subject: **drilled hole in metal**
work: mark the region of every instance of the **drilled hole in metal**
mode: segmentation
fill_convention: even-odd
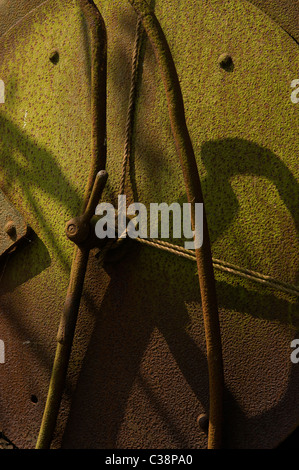
[[[218,61],[219,64],[222,69],[228,72],[232,72],[234,69],[234,64],[232,56],[230,54],[224,53],[219,56]]]
[[[54,65],[58,64],[59,60],[59,52],[57,51],[53,51],[50,56],[50,60]]]
[[[31,402],[35,404],[38,403],[38,399],[36,395],[31,395]]]

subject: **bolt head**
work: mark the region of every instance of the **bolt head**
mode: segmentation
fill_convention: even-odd
[[[78,231],[78,227],[73,223],[69,223],[71,224],[67,225],[67,233],[71,235],[73,235]]]
[[[220,67],[226,70],[231,68],[233,65],[233,60],[231,55],[227,53],[223,53],[225,54],[221,54],[218,59],[218,64],[219,62]]]
[[[75,243],[81,243],[85,241],[89,233],[89,225],[83,222],[82,221],[80,217],[78,217],[70,220],[66,225],[65,231],[68,238]]]
[[[12,237],[16,235],[16,229],[15,225],[13,221],[8,221],[5,226],[4,228],[5,234],[6,232],[8,236]]]

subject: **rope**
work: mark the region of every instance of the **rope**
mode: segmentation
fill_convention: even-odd
[[[120,195],[124,194],[125,180],[126,179],[127,165],[130,160],[132,145],[132,140],[134,124],[135,109],[137,89],[137,85],[138,81],[137,79],[139,62],[140,52],[142,41],[143,32],[142,21],[140,17],[138,17],[136,27],[135,43],[134,46],[132,60],[131,83],[129,98],[126,127],[125,134],[125,142],[123,159],[122,166],[122,172],[119,193]]]
[[[254,282],[259,283],[271,288],[299,297],[299,287],[279,280],[267,275],[245,268],[239,266],[216,258],[212,258],[214,268],[218,270],[232,274]],[[156,248],[196,262],[195,252],[184,248],[184,247],[160,240],[151,238],[147,239],[138,238],[133,239],[141,244]],[[106,254],[117,241],[113,240],[107,244],[103,250],[97,255],[103,263]],[[126,229],[122,235],[122,237],[126,233]]]
[[[213,264],[214,268],[225,272],[231,273],[252,281],[257,282],[292,295],[299,296],[299,288],[295,286],[276,279],[270,276],[235,265],[219,259],[213,258]],[[136,238],[135,240],[142,244],[158,248],[196,262],[196,257],[194,252],[183,247],[159,240],[155,239],[146,239]]]
[[[183,98],[178,75],[167,40],[159,23],[154,13],[145,0],[129,0],[138,15],[142,20],[143,27],[152,46],[162,79],[166,97],[168,113],[173,137],[184,178],[184,183],[189,203],[191,204],[191,219],[194,219],[194,210],[196,202],[203,202],[201,184],[192,143],[186,122]],[[196,250],[196,254],[198,270],[198,276],[202,305],[202,313],[205,333],[209,381],[209,416],[208,449],[216,449],[221,447],[224,377],[220,325],[216,294],[216,290],[208,230],[206,219],[204,213],[204,242],[202,247]]]

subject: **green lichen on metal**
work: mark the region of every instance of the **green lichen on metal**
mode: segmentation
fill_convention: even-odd
[[[1,108],[1,184],[18,208],[25,214],[30,226],[45,244],[53,261],[57,260],[59,269],[65,285],[69,271],[73,248],[66,239],[64,231],[65,222],[79,212],[89,171],[91,150],[90,133],[90,101],[89,88],[90,84],[89,41],[83,16],[76,1],[58,2],[54,11],[47,6],[37,9],[32,18],[23,22],[2,39],[2,57],[0,74],[6,85],[6,102]],[[56,64],[50,60],[54,51],[57,58]],[[24,35],[27,38],[25,44],[21,39]],[[60,282],[56,288],[60,289]]]
[[[292,37],[299,43],[299,35],[298,12],[298,1],[282,0],[248,0],[255,5],[276,22],[280,26]]]
[[[178,71],[185,101],[187,120],[194,145],[203,185],[214,256],[296,284],[298,279],[298,173],[297,154],[298,142],[294,131],[298,111],[290,99],[290,83],[297,75],[298,48],[296,43],[266,15],[247,2],[230,1],[224,4],[218,1],[206,3],[188,2],[188,8],[182,3],[157,1],[155,11],[168,39]],[[169,125],[164,90],[151,48],[147,41],[141,87],[138,101],[133,176],[138,200],[147,203],[164,201],[171,202],[184,200],[184,188]],[[112,184],[117,187],[117,175],[122,153],[124,122],[116,121],[114,112],[129,94],[119,72],[125,70],[129,79],[130,51],[133,42],[132,27],[126,29],[128,24],[134,24],[134,18],[124,2],[115,2],[114,9],[105,2],[98,2],[107,23],[110,42],[110,60],[112,71],[109,75],[109,97],[108,114],[110,125],[110,138],[108,165],[113,180]],[[228,72],[219,67],[218,56],[227,51],[232,57],[234,68]],[[245,281],[239,281],[246,286],[253,286]],[[113,25],[115,35],[109,34]],[[123,21],[116,21],[122,14]],[[175,263],[172,272],[175,278]]]
[[[297,77],[298,46],[280,27],[248,2],[235,1],[183,2],[156,0],[155,10],[168,40],[177,67],[185,102],[187,122],[192,138],[203,187],[214,256],[298,285],[298,142],[296,134],[298,107],[290,101],[290,82]],[[35,339],[19,404],[12,388],[19,379],[12,366],[3,391],[10,409],[26,410],[20,419],[6,419],[11,432],[24,447],[34,446],[21,431],[17,422],[30,422],[29,435],[36,434],[41,412],[27,406],[27,394],[36,383],[43,400],[46,394],[59,317],[65,296],[73,250],[64,233],[65,222],[80,212],[90,161],[90,62],[88,33],[76,1],[60,1],[47,3],[1,38],[0,78],[7,84],[7,101],[0,109],[1,144],[0,149],[1,172],[0,185],[34,231],[30,242],[8,259],[0,285],[2,322],[22,345],[30,335]],[[149,436],[158,436],[162,443],[204,445],[206,440],[191,424],[195,410],[205,405],[205,373],[203,328],[198,319],[200,297],[194,263],[152,248],[132,246],[128,257],[109,269],[107,276],[92,262],[87,278],[83,299],[83,318],[79,317],[68,387],[70,391],[84,360],[70,423],[77,424],[65,432],[65,442],[72,444],[80,427],[80,439],[89,439],[89,422],[95,425],[96,445],[128,445],[128,438],[149,445]],[[294,297],[215,269],[225,357],[227,391],[235,398],[239,414],[227,416],[230,442],[240,443],[243,433],[232,435],[241,421],[248,445],[262,437],[271,445],[276,445],[294,425],[298,418],[292,404],[296,398],[296,376],[289,360],[289,340],[298,326],[298,302]],[[127,184],[128,202],[186,202],[183,181],[170,128],[163,85],[150,43],[145,39],[142,52],[144,58],[139,85],[131,178],[132,188]],[[95,0],[108,28],[108,183],[104,198],[116,203],[120,179],[130,81],[131,59],[137,17],[127,1]],[[141,393],[136,385],[141,378],[155,385],[158,399],[165,404],[167,420],[145,399],[145,427],[139,426],[133,437],[126,429],[140,420]],[[224,53],[232,55],[233,68],[228,72],[219,66],[219,56]],[[113,366],[122,373],[119,363],[124,366],[125,393],[119,391],[119,377],[113,376]],[[164,384],[168,374],[172,400],[167,403]],[[87,425],[79,419],[77,404],[86,413]],[[90,414],[90,387],[97,405]],[[168,421],[176,422],[178,431],[169,432]],[[113,410],[115,403],[121,424],[117,427]],[[278,416],[283,422],[280,432],[273,424]],[[110,417],[103,408],[114,399]],[[60,422],[55,446],[64,432]],[[108,426],[113,436],[101,435]],[[132,363],[132,378],[126,379]],[[95,378],[84,387],[84,379]],[[105,362],[105,346],[110,362]],[[127,411],[120,410],[124,401]],[[180,406],[167,407],[170,402]]]
[[[231,1],[225,8],[215,0],[208,8],[195,2],[190,3],[187,10],[170,2],[165,5],[157,2],[156,11],[168,38],[177,65],[185,99],[188,122],[195,146],[205,194],[214,254],[267,273],[280,276],[291,282],[296,282],[298,243],[296,233],[298,222],[296,144],[293,128],[296,118],[296,107],[290,101],[290,82],[296,75],[297,46],[280,28],[274,29],[271,20],[256,11],[252,5]],[[75,108],[81,116],[88,113],[87,98],[80,95],[83,80],[88,80],[89,72],[87,66],[75,68],[82,63],[84,41],[70,41],[71,37],[82,37],[84,26],[78,19],[77,5],[69,3],[73,16],[67,18],[58,4],[55,16],[40,25],[38,21],[32,23],[27,44],[14,51],[5,73],[8,103],[14,106],[12,123],[9,113],[2,108],[2,129],[10,138],[3,138],[2,155],[6,157],[14,148],[15,158],[3,162],[2,185],[9,193],[11,182],[14,178],[14,198],[31,217],[46,205],[48,216],[40,213],[38,226],[33,220],[32,226],[45,232],[45,238],[52,246],[62,244],[58,250],[65,266],[70,255],[63,254],[69,249],[60,227],[51,235],[56,223],[49,210],[53,203],[53,213],[64,214],[68,206],[66,219],[77,211],[84,186],[76,176],[78,165],[71,163],[76,169],[74,176],[67,171],[71,166],[63,160],[57,165],[51,153],[51,146],[60,153],[74,153],[78,164],[78,135],[82,134],[80,154],[88,154],[88,137],[84,138],[79,123],[72,120],[72,112]],[[184,190],[169,126],[163,87],[148,42],[138,105],[134,165],[134,171],[139,200],[146,202],[184,200]],[[129,79],[130,51],[133,40],[134,15],[124,2],[116,2],[112,9],[110,2],[97,2],[109,27],[109,136],[110,188],[117,188],[122,152],[127,83]],[[230,52],[234,61],[234,72],[228,73],[219,68],[217,57],[225,50]],[[55,49],[63,51],[67,44],[69,48],[67,56],[62,53],[56,66],[49,59]],[[169,26],[169,18],[175,9],[176,28]],[[68,34],[62,34],[62,20],[70,25]],[[79,83],[69,93],[64,83]],[[25,57],[30,57],[30,65],[19,67]],[[59,186],[68,188],[64,196],[59,192]],[[51,126],[52,143],[45,131]],[[51,36],[47,35],[47,23],[51,28]],[[189,17],[194,17],[191,29]],[[52,225],[50,233],[44,228]],[[178,31],[182,40],[176,40]],[[267,255],[267,246],[273,247]],[[126,72],[121,79],[120,70]]]

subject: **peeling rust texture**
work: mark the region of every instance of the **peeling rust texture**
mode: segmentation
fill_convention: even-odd
[[[0,78],[6,82],[6,102],[0,108],[0,187],[37,235],[25,249],[11,255],[5,267],[0,259],[0,333],[5,344],[6,362],[0,365],[0,420],[3,432],[19,448],[34,448],[45,403],[56,344],[57,327],[68,284],[73,248],[64,233],[65,223],[81,211],[91,152],[90,44],[86,27],[74,1],[49,1],[0,38],[1,55]],[[270,16],[246,0],[187,2],[155,0],[155,10],[173,54],[185,103],[186,115],[202,183],[214,257],[298,285],[299,176],[297,123],[299,105],[291,102],[291,81],[298,78],[298,44]],[[104,269],[90,256],[65,390],[52,448],[207,448],[207,436],[197,423],[198,416],[208,413],[208,372],[201,304],[194,263],[154,249],[134,245],[126,257]],[[291,341],[299,336],[298,300],[289,295],[219,271],[215,272],[222,335],[225,383],[224,416],[224,448],[274,448],[299,424],[299,366],[290,362]],[[128,202],[186,202],[184,185],[170,131],[163,85],[151,46],[146,40],[142,53],[144,62],[138,92],[133,161],[126,190]],[[108,39],[108,141],[107,170],[110,178],[102,198],[115,204],[120,181],[136,17],[128,2],[121,0],[99,0],[95,1],[106,23]],[[219,66],[218,58],[224,53],[232,57],[233,66],[228,71]],[[56,64],[49,59],[54,50],[60,53]]]
[[[26,235],[27,231],[27,225],[22,216],[13,206],[8,200],[0,189],[0,256],[10,250]]]

